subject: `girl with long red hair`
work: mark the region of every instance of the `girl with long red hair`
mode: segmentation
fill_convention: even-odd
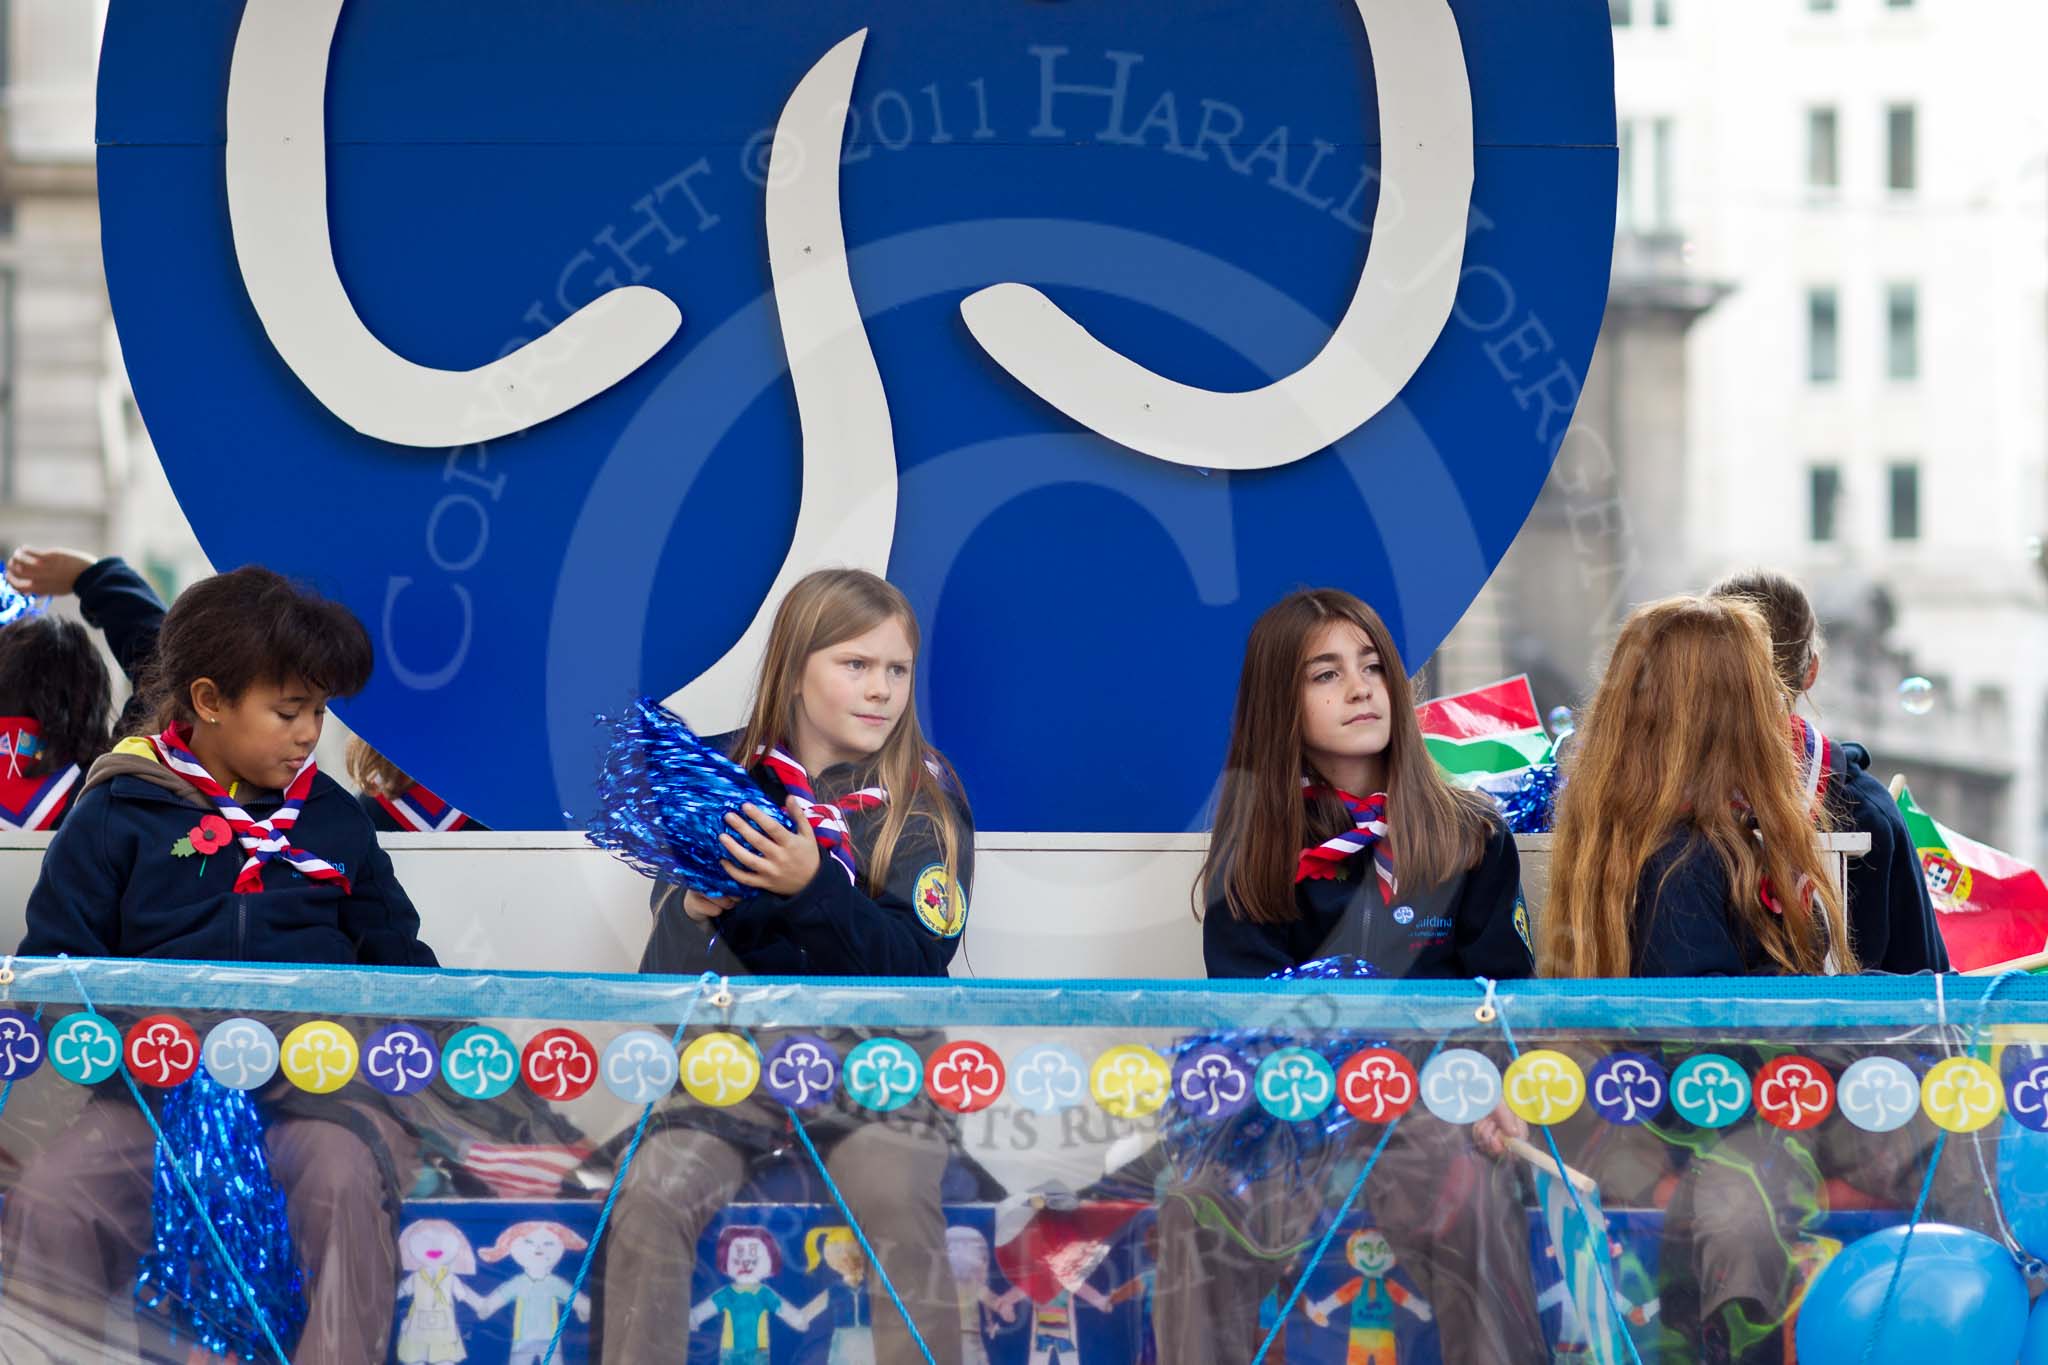
[[[1549,896],[1539,927],[1539,959],[1544,975],[1559,977],[1703,977],[1851,973],[1857,966],[1840,894],[1815,842],[1815,809],[1801,787],[1787,728],[1789,698],[1774,669],[1770,632],[1753,603],[1738,597],[1681,597],[1642,606],[1625,621],[1593,703],[1582,719],[1559,805]],[[1666,1358],[1761,1365],[1778,1361],[1795,1280],[1788,1250],[1820,1201],[1820,1173],[1809,1140],[1770,1127],[1753,1113],[1721,1131],[1675,1128],[1666,1140],[1693,1148],[1666,1209],[1660,1260],[1662,1318],[1684,1345]],[[1598,1158],[1602,1147],[1629,1148],[1628,1132],[1598,1132],[1583,1150]],[[1645,1164],[1667,1170],[1675,1145]]]
[[[1774,671],[1768,631],[1758,610],[1742,599],[1682,597],[1642,606],[1625,622],[1592,706],[1580,725],[1559,806],[1548,903],[1542,921],[1539,959],[1549,976],[1594,977],[1808,974],[1856,970],[1842,899],[1816,845],[1814,813],[1799,791],[1794,756],[1786,738],[1786,699]]]

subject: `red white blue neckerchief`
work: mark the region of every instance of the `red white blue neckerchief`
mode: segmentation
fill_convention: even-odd
[[[471,818],[418,782],[395,797],[375,792],[374,798],[402,829],[410,832],[429,833],[457,832],[471,824]]]
[[[1790,716],[1791,735],[1798,775],[1798,788],[1807,810],[1818,814],[1827,793],[1827,786],[1833,771],[1834,747],[1826,736],[1800,716]]]
[[[253,819],[196,759],[176,725],[149,740],[165,766],[178,774],[214,804],[248,855],[236,877],[233,890],[238,893],[263,892],[262,867],[273,858],[282,858],[309,880],[336,882],[345,895],[351,890],[348,878],[338,869],[315,855],[293,847],[289,838],[317,772],[316,760],[310,755],[283,792],[283,804],[262,822]]]
[[[1387,798],[1384,792],[1361,798],[1337,788],[1316,784],[1304,776],[1301,781],[1305,800],[1332,797],[1339,801],[1353,820],[1354,827],[1300,853],[1295,881],[1334,879],[1347,859],[1370,849],[1385,899],[1391,904],[1397,888],[1393,859],[1387,840],[1389,829],[1386,816]]]
[[[49,774],[28,774],[44,751],[38,722],[28,717],[0,717],[0,830],[47,830],[53,826],[61,815],[82,772],[75,764]]]
[[[833,803],[816,800],[807,772],[803,766],[781,746],[763,746],[756,751],[755,758],[777,777],[792,796],[797,798],[819,846],[842,867],[851,882],[857,885],[855,856],[846,822],[848,814],[879,809],[887,803],[887,791],[879,786],[865,788],[846,794]]]
[[[1817,819],[1821,815],[1833,767],[1834,745],[1816,728],[1796,714],[1788,718],[1796,768],[1797,788],[1806,810]],[[1773,914],[1783,917],[1784,905],[1775,894],[1768,877],[1761,877],[1759,887],[1760,903]],[[1807,874],[1801,873],[1796,890],[1797,897],[1809,911],[1818,904],[1818,891]],[[1748,804],[1738,796],[1734,804],[1739,812],[1748,813]]]

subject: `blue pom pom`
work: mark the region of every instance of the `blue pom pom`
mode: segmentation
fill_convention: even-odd
[[[1533,765],[1520,771],[1506,788],[1490,790],[1512,834],[1531,834],[1548,833],[1553,829],[1555,805],[1561,782],[1560,770],[1555,763]]]
[[[724,817],[747,803],[772,812],[787,830],[796,828],[789,816],[731,759],[699,738],[681,719],[652,699],[642,697],[615,721],[598,784],[598,810],[586,833],[592,843],[613,852],[648,877],[689,887],[710,898],[747,897],[753,891],[734,882],[720,867],[727,855],[718,837],[729,830]]]
[[[0,576],[0,627],[17,621],[41,615],[47,610],[50,600],[48,596],[27,596],[17,591],[4,578]]]
[[[306,1319],[301,1272],[289,1230],[284,1194],[271,1176],[261,1119],[248,1093],[222,1088],[202,1070],[166,1097],[160,1120],[163,1137],[156,1152],[153,1246],[141,1259],[134,1296],[143,1308],[167,1314],[196,1343],[218,1356],[274,1359],[266,1337],[208,1232],[209,1224],[249,1287],[269,1329],[288,1350]],[[199,1201],[195,1209],[172,1162],[178,1162]]]

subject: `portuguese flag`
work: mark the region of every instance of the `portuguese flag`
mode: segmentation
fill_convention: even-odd
[[[1417,716],[1430,754],[1453,782],[1469,789],[1493,784],[1489,781],[1552,760],[1552,744],[1538,713],[1533,692],[1526,674],[1468,692],[1426,702],[1417,708]]]
[[[2010,855],[1952,831],[1918,807],[1909,790],[1900,791],[1899,805],[1917,850],[1943,938],[1955,969],[1966,971],[2037,955],[2048,945],[2048,885],[2037,870]]]

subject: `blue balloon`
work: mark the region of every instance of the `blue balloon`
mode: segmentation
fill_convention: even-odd
[[[1852,1243],[1832,1261],[1813,1284],[1800,1311],[1795,1333],[1801,1365],[1921,1365],[1938,1360],[1947,1365],[2010,1365],[2028,1328],[2027,1285],[2008,1250],[1982,1233],[1947,1225],[1922,1223],[1914,1231],[1877,1347],[1867,1358],[1864,1353],[1894,1275],[1907,1226],[1889,1228]]]
[[[2019,1356],[2018,1365],[2048,1365],[2048,1295],[2044,1295],[2030,1315]]]
[[[2002,1126],[1998,1142],[1998,1196],[2008,1225],[2018,1242],[2033,1256],[2048,1259],[2048,1133],[2038,1132],[2016,1121],[2009,1113]]]

